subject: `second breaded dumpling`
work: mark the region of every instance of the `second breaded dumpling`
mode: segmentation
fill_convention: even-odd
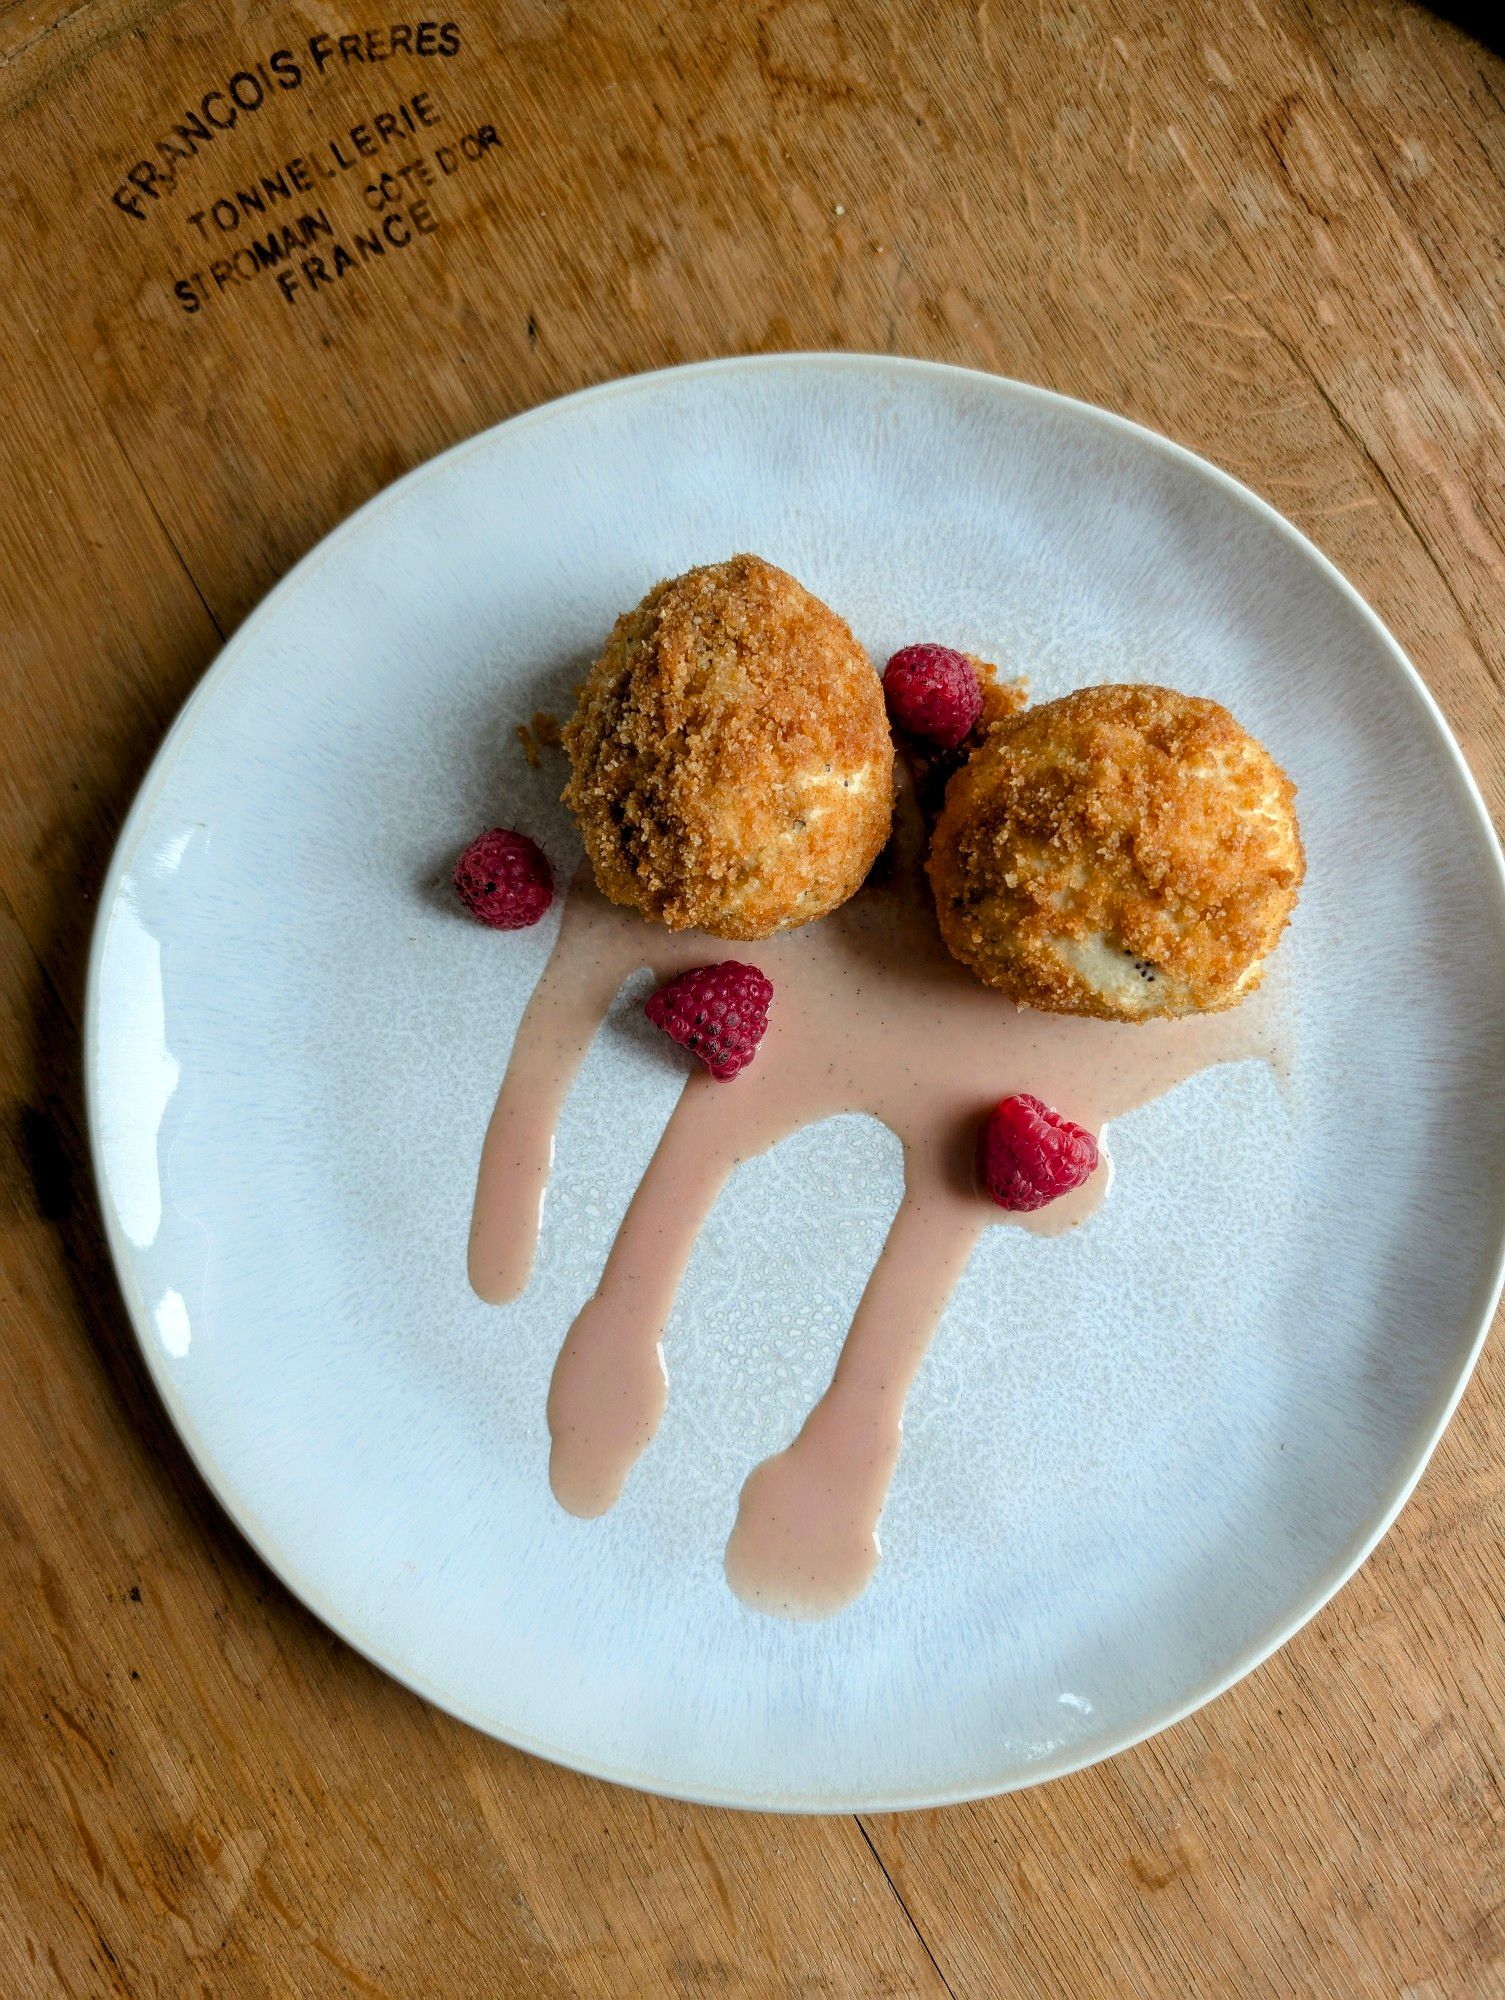
[[[674,929],[698,927],[725,939],[751,940],[811,921],[838,906],[860,886],[889,835],[893,802],[893,755],[879,675],[845,623],[792,577],[755,555],[740,555],[658,584],[636,608],[618,619],[563,734],[573,773],[563,796],[574,812],[599,887],[606,896]]]
[[[1110,685],[1083,689],[999,724],[950,782],[928,861],[940,929],[950,950],[984,982],[1035,1008],[1126,1020],[1226,1009],[1253,989],[1294,908],[1305,867],[1291,782],[1265,749],[1219,704],[1159,687]]]

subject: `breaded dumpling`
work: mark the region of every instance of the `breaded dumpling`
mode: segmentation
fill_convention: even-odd
[[[1218,704],[1158,687],[1109,685],[1084,689],[1000,723],[952,779],[934,833],[928,865],[941,932],[951,952],[982,980],[1030,1007],[1126,1021],[1228,1008],[1252,990],[1293,909],[1305,869],[1291,783],[1266,750]]]
[[[889,836],[893,804],[893,753],[879,676],[844,622],[789,575],[754,555],[740,555],[657,585],[637,608],[619,617],[563,734],[573,773],[563,796],[575,815],[599,888],[608,897],[674,929],[698,927],[722,938],[747,940],[803,924],[832,911],[858,889]]]

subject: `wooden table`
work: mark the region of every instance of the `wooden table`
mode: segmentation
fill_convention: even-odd
[[[0,1058],[5,1084],[0,1989],[5,1995],[1248,1994],[1470,1996],[1505,1992],[1501,1635],[1505,1353],[1495,1342],[1414,1501],[1363,1574],[1280,1655],[1205,1712],[1127,1756],[1025,1796],[920,1815],[807,1821],[739,1816],[645,1799],[538,1763],[433,1712],[345,1649],[271,1579],[210,1502],[146,1384],[102,1245],[81,1133],[78,1042],[82,973],[96,890],[122,813],[169,719],[232,628],[289,564],[378,486],[476,428],[585,382],[715,353],[830,346],[935,356],[1032,380],[1123,410],[1229,467],[1314,536],[1376,606],[1430,681],[1496,810],[1504,804],[1505,64],[1427,14],[1361,0],[904,6],[797,0],[757,7],[465,0],[451,27],[310,0],[0,0],[0,605],[4,690]]]

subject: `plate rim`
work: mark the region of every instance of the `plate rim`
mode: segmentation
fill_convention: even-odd
[[[290,1593],[356,1653],[416,1695],[487,1736],[565,1768],[656,1796],[722,1808],[807,1815],[924,1810],[999,1796],[1062,1778],[1117,1756],[1191,1716],[1238,1683],[1282,1648],[1348,1583],[1383,1539],[1414,1492],[1474,1373],[1505,1284],[1505,1174],[1496,1200],[1494,1256],[1475,1293],[1476,1324],[1455,1381],[1387,1498],[1287,1617],[1189,1695],[1084,1751],[1067,1750],[1024,1773],[975,1780],[951,1787],[812,1796],[677,1786],[651,1774],[571,1753],[568,1748],[509,1731],[391,1658],[300,1573],[295,1555],[260,1525],[251,1497],[234,1492],[220,1476],[132,1299],[131,1259],[112,1214],[100,1127],[99,1092],[101,977],[105,938],[127,873],[168,775],[191,737],[197,715],[248,654],[262,626],[352,537],[409,488],[496,439],[497,434],[557,418],[581,406],[654,389],[672,381],[747,371],[772,374],[812,369],[949,380],[1102,424],[1211,481],[1303,554],[1359,615],[1440,740],[1474,824],[1499,923],[1505,931],[1505,856],[1482,793],[1438,702],[1396,638],[1337,565],[1273,505],[1210,459],[1139,422],[1094,403],[993,372],[913,357],[844,350],[724,356],[607,379],[516,412],[433,455],[381,489],[316,542],[266,593],[222,644],[171,722],[132,798],[101,881],[88,952],[82,1030],[83,1088],[90,1167],[116,1288],[155,1392],[199,1478],[256,1556]]]

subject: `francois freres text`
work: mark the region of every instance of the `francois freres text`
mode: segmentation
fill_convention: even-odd
[[[295,91],[335,70],[371,69],[397,55],[444,61],[461,52],[461,34],[457,22],[424,20],[368,28],[339,35],[316,33],[295,47],[280,47],[227,76],[199,98],[125,170],[110,198],[121,215],[143,223],[149,218],[153,204],[172,200],[178,192],[181,169],[254,116],[281,93]]]

